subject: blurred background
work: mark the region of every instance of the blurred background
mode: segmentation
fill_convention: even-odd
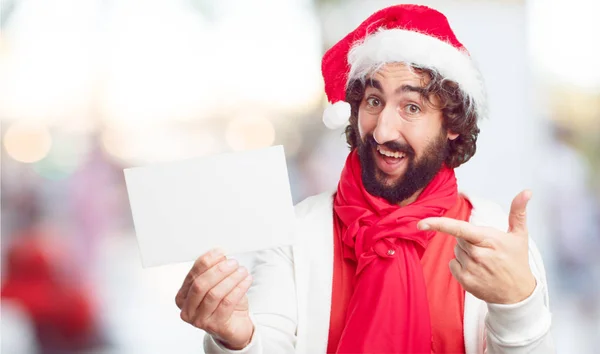
[[[316,193],[334,189],[348,151],[341,131],[328,131],[320,121],[325,99],[320,71],[321,54],[374,11],[397,2],[368,0],[2,0],[0,16],[0,78],[1,176],[2,353],[202,353],[202,333],[181,321],[173,299],[188,269],[189,263],[142,270],[123,175],[124,168],[231,151],[239,151],[281,144],[285,147],[294,203]],[[507,211],[513,197],[523,188],[531,188],[535,196],[530,205],[530,230],[545,259],[550,285],[554,336],[559,353],[595,353],[600,345],[600,134],[600,1],[592,0],[415,1],[435,7],[444,12],[483,72],[490,96],[490,118],[482,122],[477,155],[458,171],[460,189],[499,202]]]

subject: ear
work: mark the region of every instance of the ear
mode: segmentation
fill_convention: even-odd
[[[450,130],[447,134],[447,138],[450,140],[454,140],[461,134],[450,132]]]

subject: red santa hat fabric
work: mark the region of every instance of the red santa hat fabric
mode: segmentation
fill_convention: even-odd
[[[322,73],[325,84],[325,91],[330,105],[323,114],[323,121],[328,128],[335,129],[347,124],[350,113],[350,106],[345,101],[347,84],[354,79],[365,78],[375,68],[386,63],[399,62],[405,63],[414,67],[432,70],[437,72],[447,79],[456,82],[465,95],[468,110],[473,110],[479,118],[485,114],[486,107],[484,86],[479,72],[465,47],[459,42],[451,28],[446,17],[441,13],[429,7],[418,5],[397,5],[377,11],[326,52],[322,60]]]

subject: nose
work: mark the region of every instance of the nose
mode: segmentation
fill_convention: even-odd
[[[398,114],[395,109],[392,105],[386,105],[379,115],[376,126],[373,132],[373,137],[378,144],[383,144],[387,142],[399,140],[400,136],[400,132],[398,128],[399,119]]]

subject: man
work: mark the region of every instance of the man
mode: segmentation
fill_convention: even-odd
[[[206,331],[205,348],[207,353],[520,353],[550,353],[554,351],[549,333],[550,319],[546,281],[542,260],[527,232],[525,210],[532,193],[524,191],[513,200],[509,217],[489,202],[459,194],[453,169],[473,157],[478,132],[477,121],[485,109],[483,85],[469,55],[452,31],[444,15],[425,6],[401,5],[384,9],[372,15],[325,54],[322,65],[326,93],[332,104],[323,115],[326,125],[333,127],[349,122],[345,135],[351,148],[336,192],[310,197],[295,207],[298,221],[294,246],[256,253],[252,275],[217,249],[200,257],[193,266],[175,298],[183,320]]]

